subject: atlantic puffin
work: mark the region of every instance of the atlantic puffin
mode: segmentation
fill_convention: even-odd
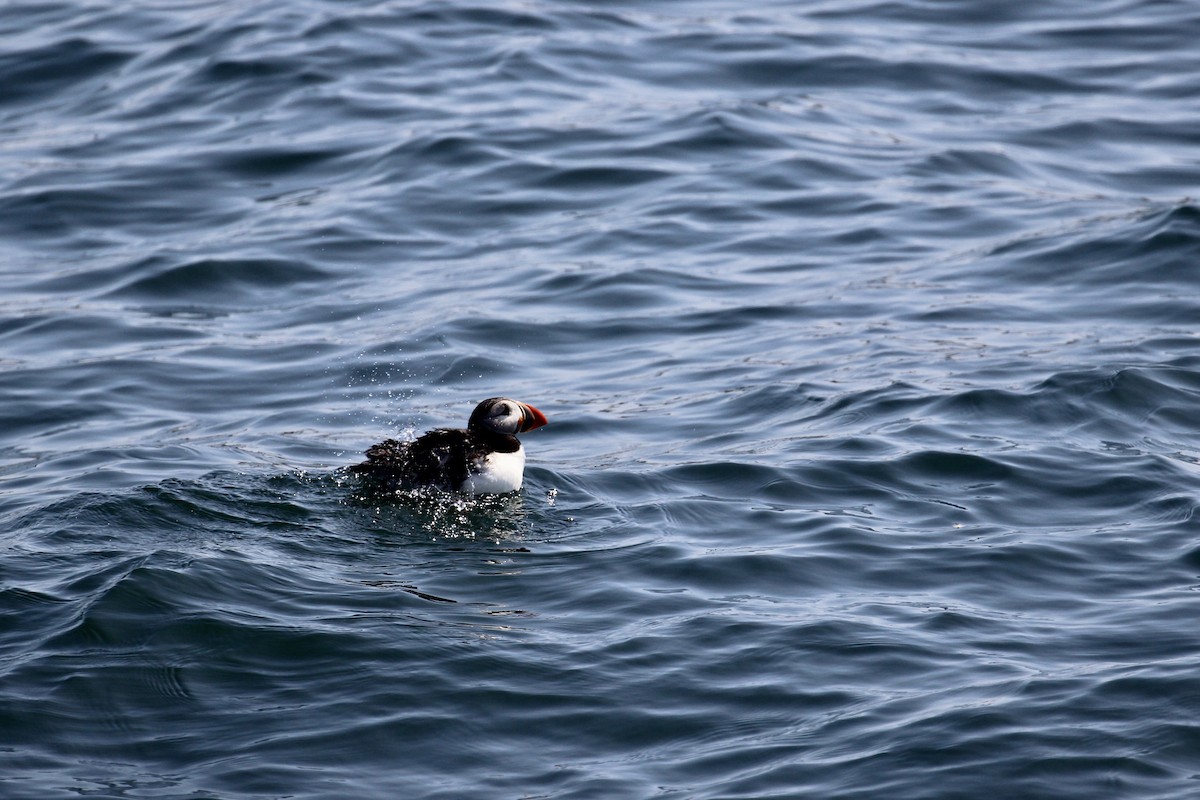
[[[547,424],[546,416],[532,405],[501,397],[485,399],[476,406],[465,429],[434,429],[408,443],[389,438],[366,450],[367,461],[350,467],[352,472],[362,475],[373,487],[388,490],[428,487],[474,494],[499,494],[517,490],[522,486],[525,452],[515,434],[527,432]]]

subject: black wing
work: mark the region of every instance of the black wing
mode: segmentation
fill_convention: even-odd
[[[451,490],[460,488],[468,476],[468,462],[476,447],[470,434],[463,430],[438,429],[425,434],[412,442],[401,442],[390,438],[366,450],[367,461],[351,467],[351,471],[362,475],[371,481],[390,489],[430,486]]]

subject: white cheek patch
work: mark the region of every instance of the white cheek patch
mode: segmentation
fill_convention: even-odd
[[[520,429],[521,415],[513,413],[508,414],[496,415],[491,418],[491,423],[494,429],[501,432],[510,433],[515,433]]]

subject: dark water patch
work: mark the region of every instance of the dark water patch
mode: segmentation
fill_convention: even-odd
[[[793,152],[801,131],[796,130],[794,116],[780,112],[766,104],[742,103],[734,107],[705,108],[690,112],[672,121],[668,130],[679,131],[670,138],[656,141],[650,146],[634,152],[649,157],[711,164],[711,158],[721,159],[733,150],[748,155],[757,154],[761,157],[775,153],[780,155]],[[842,176],[835,166],[825,166],[833,176]]]
[[[651,170],[637,170],[612,166],[598,166],[559,171],[533,184],[540,188],[568,191],[595,191],[605,189],[616,189],[632,187],[664,177],[664,173]]]
[[[1084,145],[1093,158],[1117,158],[1120,154],[1120,146],[1130,143],[1151,147],[1169,147],[1184,144],[1187,138],[1186,131],[1182,127],[1158,125],[1148,120],[1128,119],[1113,117],[1102,117],[1094,119],[1061,121],[1046,127],[1030,129],[1009,134],[1013,143],[1042,152],[1060,152],[1069,157]]]
[[[759,37],[718,59],[702,59],[697,54],[722,51],[721,42],[729,38],[715,32],[678,37],[668,36],[652,42],[663,63],[677,66],[651,72],[655,81],[697,89],[703,84],[724,88],[816,90],[870,88],[880,91],[902,91],[909,95],[924,92],[957,92],[968,96],[985,92],[994,100],[1019,98],[1039,94],[1071,94],[1095,88],[1074,77],[1013,66],[1012,62],[994,68],[952,57],[932,59],[910,52],[896,58],[879,55],[895,41],[876,36],[875,47],[816,47],[822,42],[781,34]]]
[[[1164,365],[1156,368],[1126,368],[1111,372],[1089,372],[1058,375],[1046,381],[1038,390],[1074,403],[1078,408],[1076,416],[1087,428],[1096,429],[1100,436],[1132,442],[1143,441],[1142,431],[1150,418],[1167,425],[1178,438],[1176,444],[1190,444],[1194,437],[1191,426],[1183,422],[1200,401],[1200,386],[1195,369]]]
[[[703,303],[709,298],[718,298],[753,288],[752,284],[742,283],[718,277],[684,273],[661,267],[651,267],[612,274],[600,273],[584,268],[547,275],[537,283],[536,293],[543,304],[575,307],[580,315],[598,316],[616,311],[626,312],[644,308],[661,307],[677,309],[689,300]],[[760,316],[770,313],[765,309],[758,315],[743,308],[743,315]]]
[[[499,31],[550,31],[555,27],[552,19],[543,15],[477,6],[456,7],[449,5],[432,4],[422,8],[408,11],[404,16],[405,20],[423,27],[431,25],[430,35],[437,35],[440,28],[456,38],[483,33],[495,34]]]
[[[392,157],[403,163],[403,171],[415,170],[445,176],[445,170],[461,170],[475,168],[483,165],[504,163],[506,153],[482,140],[478,136],[455,132],[419,135],[399,145],[392,152]]]
[[[6,339],[11,360],[9,367],[15,370],[24,367],[35,369],[40,357],[44,355],[46,342],[52,341],[65,350],[74,351],[76,359],[85,359],[104,352],[118,352],[129,347],[132,342],[163,349],[171,343],[191,341],[201,337],[201,333],[182,324],[138,325],[139,320],[121,320],[108,315],[47,313],[36,315],[24,315],[12,321],[7,332],[0,335]]]
[[[1129,14],[1131,4],[1124,4],[1127,8],[1117,9],[1111,21],[1120,21],[1119,27],[1086,23],[1064,24],[1060,21],[1029,32],[1029,39],[1032,47],[1084,49],[1128,53],[1154,53],[1172,49],[1200,27],[1200,20],[1193,16],[1172,20],[1171,24],[1165,25],[1159,20],[1152,19],[1154,12],[1146,8],[1138,8],[1136,14]]]
[[[238,217],[238,212],[221,206],[212,196],[199,196],[196,171],[172,169],[131,177],[125,173],[114,181],[123,188],[116,192],[111,184],[98,185],[73,173],[56,176],[41,176],[26,190],[7,194],[0,203],[5,227],[19,237],[52,242],[56,248],[87,252],[97,241],[168,231],[204,219],[218,224],[231,222]],[[171,182],[175,191],[163,194],[162,186]]]
[[[144,302],[192,303],[265,302],[264,291],[291,291],[295,286],[319,282],[328,277],[322,270],[307,264],[262,258],[233,260],[208,259],[180,265],[163,259],[154,259],[127,267],[125,272],[133,279],[105,294],[109,298],[138,300]]]
[[[97,81],[116,71],[131,58],[131,54],[102,46],[88,38],[71,37],[35,48],[8,52],[0,57],[0,71],[7,76],[0,93],[0,106],[9,106],[36,100],[40,103],[53,99],[62,102],[63,96],[93,81]]]
[[[286,57],[259,56],[251,58],[225,58],[212,60],[195,76],[195,80],[206,88],[206,98],[213,113],[226,114],[253,113],[280,92],[301,92],[332,83],[336,78],[332,75]]]
[[[1011,180],[1016,179],[1026,179],[1030,177],[1028,167],[1004,153],[953,149],[932,154],[928,159],[912,168],[912,173],[915,177],[938,178],[944,179],[949,174],[960,176],[958,180],[945,182],[941,188],[945,191],[951,183],[958,184],[962,176],[971,175],[976,180],[983,176],[993,176]]]
[[[260,150],[252,150],[218,156],[216,160],[220,167],[239,177],[247,179],[264,179],[280,175],[291,175],[339,157],[342,153],[335,149],[301,149],[290,151],[285,151],[274,148],[265,148]]]
[[[1137,214],[1114,220],[1098,220],[1100,232],[1089,226],[1077,232],[1070,231],[1016,241],[998,248],[989,256],[1002,262],[991,274],[1004,280],[1049,287],[1068,286],[1075,290],[1108,291],[1133,283],[1155,285],[1162,288],[1181,287],[1188,273],[1187,267],[1200,244],[1197,225],[1200,218],[1192,205],[1182,205],[1169,210]]]

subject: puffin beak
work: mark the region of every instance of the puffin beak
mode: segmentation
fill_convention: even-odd
[[[537,428],[546,425],[548,421],[545,415],[538,409],[531,405],[520,403],[523,413],[523,420],[520,428],[520,432],[526,432]]]

